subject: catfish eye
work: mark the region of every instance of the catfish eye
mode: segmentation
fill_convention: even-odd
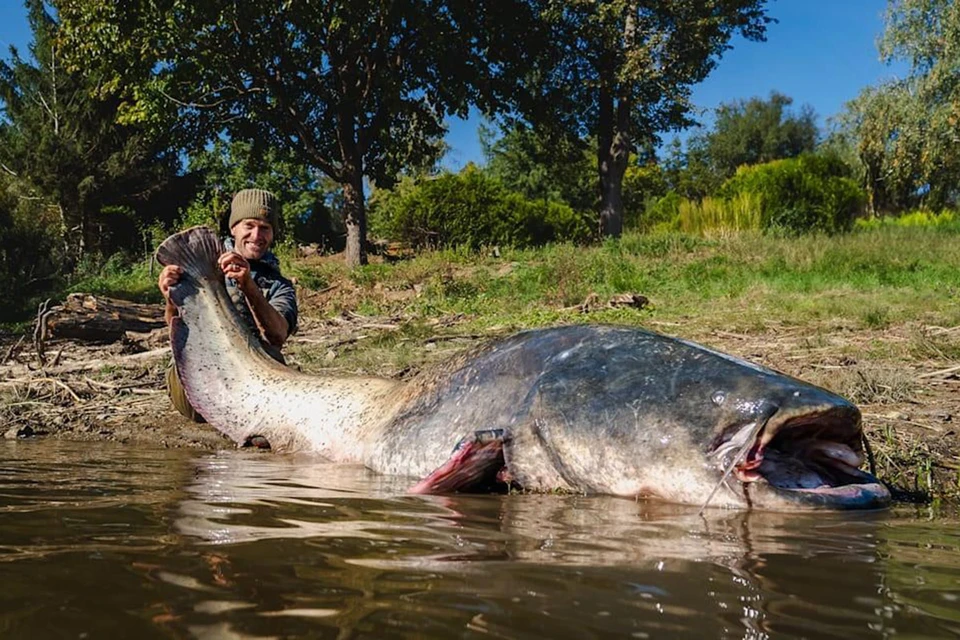
[[[714,393],[711,399],[713,403],[717,406],[719,406],[723,404],[725,400],[725,394],[719,391]]]

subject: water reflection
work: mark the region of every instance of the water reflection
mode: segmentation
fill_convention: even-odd
[[[325,584],[349,585],[352,591],[336,593],[337,607],[329,599],[309,599],[338,629],[361,635],[385,621],[408,632],[448,634],[478,633],[518,637],[586,637],[613,634],[730,637],[887,635],[890,610],[896,606],[879,566],[888,547],[881,538],[893,522],[888,513],[796,515],[710,511],[702,519],[691,508],[610,498],[565,496],[507,496],[410,497],[403,494],[406,483],[370,475],[362,469],[277,458],[258,460],[253,469],[245,459],[233,456],[204,460],[178,523],[180,531],[218,545],[301,539],[311,555],[297,568],[299,577]]]
[[[955,519],[926,521],[905,513],[787,515],[711,510],[701,519],[694,509],[616,499],[567,496],[408,496],[405,481],[372,475],[358,467],[319,464],[316,460],[241,452],[206,454],[39,442],[0,444],[0,633],[9,637],[373,638],[842,637],[956,637],[960,630],[960,546]]]

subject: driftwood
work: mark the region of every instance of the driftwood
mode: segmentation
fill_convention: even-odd
[[[89,342],[107,343],[116,341],[122,338],[126,332],[146,333],[165,326],[163,306],[154,304],[141,304],[115,299],[79,293],[69,295],[65,302],[46,311],[42,319],[44,325],[41,331],[46,337],[68,339]]]

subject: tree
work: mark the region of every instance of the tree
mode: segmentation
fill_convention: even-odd
[[[480,130],[480,141],[486,161],[486,171],[510,190],[521,193],[531,200],[550,200],[564,202],[577,211],[589,211],[594,208],[596,200],[596,188],[589,149],[589,141],[573,140],[566,137],[551,137],[544,131],[538,131],[519,123],[498,137],[490,127],[482,126]]]
[[[335,200],[337,194],[329,192],[322,176],[311,171],[287,154],[272,148],[264,149],[247,142],[218,140],[211,147],[192,154],[189,159],[188,171],[202,177],[202,184],[197,197],[189,206],[184,221],[191,224],[207,224],[226,232],[227,216],[232,195],[242,189],[252,187],[263,188],[276,194],[281,205],[281,221],[278,238],[297,243],[316,243],[341,249],[342,224],[334,221],[329,204]]]
[[[342,184],[347,232],[346,260],[351,266],[366,262],[365,176],[380,185],[388,184],[404,165],[423,164],[439,152],[445,114],[465,114],[468,103],[493,104],[496,83],[484,81],[485,71],[499,64],[486,52],[499,50],[515,56],[520,48],[492,47],[490,39],[512,37],[521,14],[513,14],[504,28],[483,27],[490,19],[485,5],[451,0],[421,0],[300,3],[269,0],[210,0],[199,4],[190,0],[133,0],[119,4],[109,0],[57,0],[77,60],[105,60],[118,85],[132,86],[130,115],[153,119],[174,105],[188,137],[203,141],[225,131],[234,139],[257,140],[290,154]]]
[[[766,101],[758,97],[721,104],[717,109],[715,123],[708,133],[690,138],[690,147],[701,152],[711,172],[717,181],[717,185],[734,174],[739,166],[759,164],[794,157],[814,150],[819,135],[814,112],[809,106],[802,107],[798,115],[788,109],[794,100],[774,90]]]
[[[763,12],[764,0],[719,0],[711,3],[698,0],[612,0],[604,2],[557,0],[532,0],[545,33],[532,41],[546,44],[537,53],[532,70],[518,74],[527,90],[517,98],[517,110],[531,122],[555,127],[578,139],[595,139],[600,198],[600,230],[604,235],[619,236],[622,230],[623,210],[622,183],[630,156],[638,145],[656,142],[661,132],[690,124],[690,88],[710,74],[735,33],[752,40],[763,40],[767,18]]]
[[[949,0],[891,0],[888,6],[885,30],[880,42],[881,58],[888,63],[899,59],[910,63],[910,72],[906,78],[866,89],[855,100],[850,102],[841,120],[841,134],[852,140],[858,154],[871,212],[876,213],[886,209],[900,209],[918,203],[934,208],[958,202],[957,176],[960,172],[960,80],[955,72],[960,65],[960,5]]]
[[[0,62],[0,98],[3,104],[3,120],[0,124],[0,162],[22,197],[36,199],[55,209],[59,222],[58,235],[62,243],[67,268],[92,250],[112,249],[106,238],[111,230],[101,214],[109,207],[142,207],[163,189],[175,172],[175,156],[160,149],[141,128],[116,124],[118,100],[97,98],[97,87],[93,78],[64,68],[59,40],[60,24],[46,9],[42,0],[27,0],[28,16],[34,39],[30,47],[34,61],[26,60],[13,48],[9,60]]]

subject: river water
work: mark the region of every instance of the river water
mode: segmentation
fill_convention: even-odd
[[[405,482],[373,475],[360,468],[255,452],[200,452],[44,441],[0,442],[0,638],[805,638],[960,637],[960,532],[956,518],[927,518],[927,509],[903,508],[877,513],[790,515],[709,510],[701,519],[696,509],[610,498],[542,495],[429,497],[404,495]]]

